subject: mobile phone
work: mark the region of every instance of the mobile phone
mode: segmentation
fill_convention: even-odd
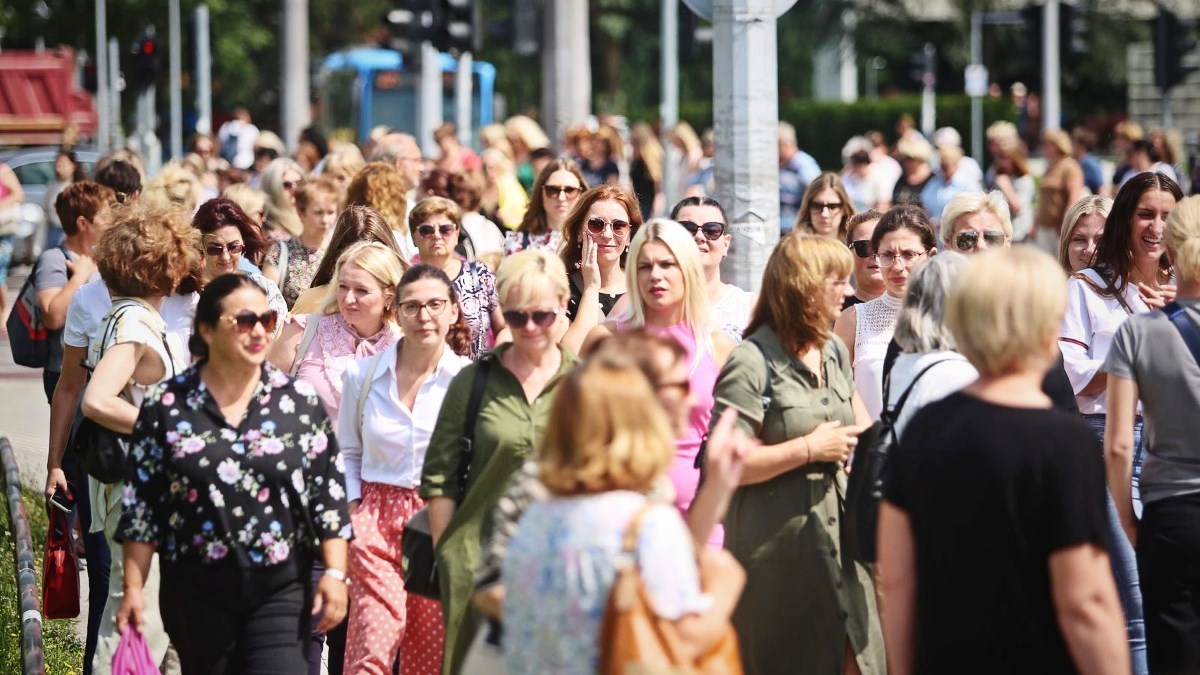
[[[75,500],[70,496],[66,490],[59,489],[55,491],[51,497],[47,500],[49,505],[66,513],[70,513],[75,508]]]

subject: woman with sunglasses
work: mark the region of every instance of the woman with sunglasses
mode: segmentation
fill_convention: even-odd
[[[557,384],[575,363],[573,353],[556,343],[555,323],[565,311],[570,293],[565,269],[559,258],[542,249],[513,254],[503,265],[498,284],[499,297],[512,333],[512,343],[500,345],[482,360],[463,369],[450,384],[425,456],[418,494],[429,503],[430,526],[435,544],[446,630],[443,672],[458,673],[479,623],[478,615],[469,608],[473,580],[498,502],[545,429]],[[486,363],[476,419],[464,420],[478,371]],[[461,476],[464,433],[473,436],[466,476]]]
[[[459,299],[460,309],[471,329],[472,339],[470,356],[474,360],[486,353],[496,343],[507,341],[508,335],[497,294],[495,274],[480,262],[463,260],[455,252],[461,230],[461,210],[453,201],[440,197],[427,197],[419,202],[409,216],[409,229],[414,234],[421,262],[441,269],[452,280]]]
[[[722,281],[720,266],[728,254],[733,236],[727,232],[727,218],[723,208],[715,199],[702,196],[693,196],[685,198],[675,205],[670,217],[684,227],[692,236],[699,250],[706,292],[713,326],[722,331],[737,343],[741,342],[743,332],[749,321],[754,299],[752,294],[736,286]]]
[[[855,215],[856,211],[840,177],[836,173],[824,172],[811,182],[806,190],[793,229],[841,240],[845,239],[845,229],[848,219]]]
[[[871,248],[871,239],[879,221],[884,214],[880,212],[873,209],[855,214],[848,222],[846,242],[854,256],[854,269],[851,278],[855,293],[845,300],[843,309],[873,300],[885,293],[885,284],[880,266]]]
[[[262,288],[268,299],[268,305],[282,317],[287,314],[287,305],[276,284],[257,272],[241,270],[241,261],[247,257],[257,257],[269,244],[261,238],[261,232],[254,224],[251,218],[232,200],[224,198],[210,200],[201,205],[193,218],[192,224],[200,233],[200,240],[203,257],[203,280],[205,284],[219,276],[241,271]]]
[[[578,165],[570,159],[555,159],[545,166],[534,182],[530,205],[517,229],[505,235],[504,252],[506,256],[528,249],[546,249],[556,254],[563,242],[562,223],[583,192],[587,189],[587,183]]]
[[[147,607],[159,597],[164,623],[184,673],[247,672],[290,674],[304,672],[310,627],[323,631],[340,623],[346,611],[346,551],[351,532],[336,438],[315,389],[265,363],[277,314],[270,308],[260,287],[243,274],[217,276],[200,294],[190,348],[198,363],[157,390],[145,401],[134,428],[120,529],[127,577],[117,617],[118,630],[143,629],[148,619]],[[155,551],[161,556],[162,589],[144,588]],[[326,566],[314,591],[310,591],[311,566],[317,554]]]
[[[1011,244],[1013,229],[1007,201],[1000,191],[984,192],[966,192],[953,197],[946,205],[940,215],[943,250],[952,250],[968,255],[994,248],[1006,248]]]
[[[571,324],[560,342],[573,352],[578,352],[591,330],[608,316],[626,291],[625,270],[629,244],[642,222],[641,211],[633,194],[623,187],[605,184],[591,189],[584,193],[563,222],[564,243],[560,253],[568,271],[570,299],[565,312]]]
[[[856,389],[871,420],[878,420],[883,407],[882,393],[888,352],[910,274],[917,265],[937,253],[936,241],[924,208],[908,204],[892,208],[881,218],[871,238],[872,249],[883,277],[885,292],[874,300],[846,308],[837,319],[834,330],[849,349]]]
[[[398,546],[406,523],[425,503],[417,493],[422,467],[435,421],[453,377],[469,363],[470,334],[459,308],[452,282],[441,269],[425,263],[410,268],[400,280],[398,291],[399,321],[404,337],[374,357],[351,362],[343,375],[343,395],[349,403],[339,410],[338,435],[346,469],[346,494],[355,534],[350,550],[349,567],[351,605],[347,622],[346,672],[388,673],[399,652],[401,673],[439,673],[441,668],[443,624],[439,602],[404,592],[402,562]]]

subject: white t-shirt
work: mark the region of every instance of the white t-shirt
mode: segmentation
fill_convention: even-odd
[[[894,407],[901,396],[912,385],[912,389],[893,426],[898,438],[909,420],[922,408],[960,390],[978,379],[978,373],[964,356],[956,352],[946,351],[900,354],[894,362],[890,377],[888,407]],[[917,374],[933,364],[938,364],[927,372],[913,385],[913,380]]]
[[[1088,267],[1082,273],[1087,279],[1073,277],[1069,279],[1067,305],[1061,328],[1059,345],[1063,355],[1066,372],[1075,392],[1081,415],[1107,413],[1106,392],[1086,396],[1078,393],[1088,385],[1103,366],[1117,330],[1130,316],[1116,296],[1101,295],[1095,288],[1103,289],[1108,286],[1098,272]],[[1133,313],[1143,313],[1149,310],[1141,298],[1136,285],[1128,284],[1123,295],[1125,303]]]
[[[472,212],[463,214],[462,221],[463,228],[470,237],[476,256],[481,255],[504,252],[505,239],[496,225],[481,214]]]
[[[112,300],[102,279],[97,279],[86,284],[77,291],[69,307],[63,332],[64,346],[87,348],[98,331],[101,320],[111,307]],[[177,357],[188,354],[187,343],[191,335],[198,294],[179,295],[175,294],[165,298],[158,312],[165,323],[171,350]]]

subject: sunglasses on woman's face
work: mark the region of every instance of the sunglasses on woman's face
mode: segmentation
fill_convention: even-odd
[[[538,327],[546,328],[553,325],[560,313],[560,310],[537,310],[528,312],[517,310],[507,310],[502,313],[504,320],[512,329],[523,329],[530,320]]]
[[[979,232],[974,230],[965,230],[956,235],[955,240],[955,244],[958,249],[962,251],[970,251],[975,249],[979,242],[981,236]],[[1003,231],[997,230],[986,230],[982,235],[983,241],[990,247],[999,247],[1003,246],[1007,239],[1007,235]]]
[[[569,199],[576,197],[581,191],[581,187],[573,186],[543,185],[543,193],[547,198],[556,199],[563,193]]]
[[[278,318],[278,313],[273,310],[269,310],[260,315],[248,310],[243,310],[234,315],[227,315],[223,318],[228,319],[235,327],[238,333],[249,333],[257,323],[261,323],[265,331],[269,332],[273,332],[276,326]]]
[[[602,235],[606,228],[611,227],[615,237],[623,237],[628,233],[631,227],[630,223],[626,221],[618,219],[607,221],[598,217],[594,217],[586,220],[586,226],[589,232],[596,236]]]
[[[860,258],[867,258],[871,257],[870,240],[857,240],[849,244],[849,248],[853,251],[856,256]]]
[[[692,221],[682,220],[678,223],[682,226],[693,236],[699,231],[703,234],[705,238],[711,241],[716,241],[724,234],[726,225],[723,223],[714,221],[698,224]]]
[[[457,229],[454,225],[448,224],[444,224],[436,226],[429,224],[424,224],[417,227],[417,233],[422,237],[426,238],[433,237],[436,233],[445,238],[452,234]]]
[[[236,241],[225,244],[217,243],[209,243],[205,245],[205,251],[209,256],[218,257],[222,255],[227,251],[231,256],[241,253],[245,248],[244,242]]]

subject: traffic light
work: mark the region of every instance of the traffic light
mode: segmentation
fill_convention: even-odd
[[[479,51],[479,16],[480,4],[478,0],[434,0],[433,25],[431,41],[439,51],[474,52]]]
[[[152,30],[146,30],[134,41],[131,52],[131,70],[129,80],[134,92],[141,92],[155,85],[159,75],[158,52],[157,39]]]
[[[541,52],[542,44],[541,3],[537,0],[514,0],[512,12],[512,51],[519,56],[533,56]]]
[[[1175,14],[1160,7],[1154,28],[1155,64],[1155,81],[1164,93],[1179,84],[1192,72],[1198,69],[1194,66],[1184,66],[1183,59],[1198,45],[1191,35],[1196,22],[1180,20]]]
[[[434,10],[436,0],[412,0],[401,2],[398,7],[384,14],[383,21],[388,28],[390,35],[388,46],[406,55],[413,56],[418,54],[420,45],[423,41],[429,40],[434,22]]]
[[[85,90],[95,95],[98,90],[98,68],[94,59],[89,56],[84,63],[82,69],[82,85]]]

